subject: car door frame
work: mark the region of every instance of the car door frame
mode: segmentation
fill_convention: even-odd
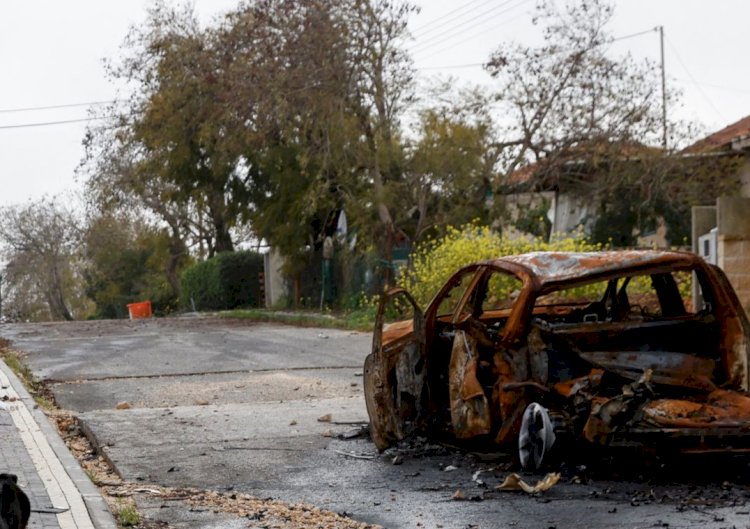
[[[435,322],[439,305],[451,289],[455,288],[464,274],[472,274],[469,284],[451,313],[451,321],[456,311],[462,308],[483,272],[485,267],[479,264],[473,264],[456,271],[432,299],[426,312],[422,311],[413,296],[401,287],[392,288],[381,296],[375,320],[371,353],[366,357],[363,374],[366,406],[370,420],[370,434],[375,445],[381,451],[408,435],[425,420],[423,412],[429,409],[429,388],[426,382],[429,365],[429,348],[434,340]],[[410,330],[406,332],[405,322],[400,323],[403,334],[384,344],[383,337],[386,305],[397,296],[404,296],[415,310]],[[415,409],[406,409],[406,396]],[[404,388],[412,391],[404,395]]]

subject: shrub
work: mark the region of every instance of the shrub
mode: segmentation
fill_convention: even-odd
[[[535,251],[594,251],[602,249],[602,245],[591,243],[580,233],[573,236],[557,238],[549,242],[539,239],[504,239],[488,227],[473,222],[458,228],[449,227],[445,235],[436,239],[429,239],[417,247],[412,254],[412,266],[401,270],[397,279],[397,283],[407,289],[424,308],[451,275],[461,267],[476,261]]]
[[[222,310],[240,307],[259,307],[263,302],[259,275],[263,270],[263,256],[255,252],[245,251],[219,253],[212,258],[189,267],[183,273],[181,279],[181,306],[186,309],[207,310]]]

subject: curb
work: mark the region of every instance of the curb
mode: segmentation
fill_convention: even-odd
[[[101,443],[99,439],[86,421],[78,416],[75,416],[76,423],[84,436],[89,442],[99,456],[103,457],[112,470],[121,480],[126,481],[115,463],[104,448],[105,444]]]
[[[0,359],[0,369],[8,379],[14,391],[19,395],[21,402],[31,414],[55,454],[78,491],[85,505],[92,523],[96,529],[117,529],[117,525],[113,516],[110,512],[100,492],[87,476],[76,459],[70,452],[57,431],[52,425],[46,415],[41,411],[31,395],[27,391],[23,384],[6,364]]]

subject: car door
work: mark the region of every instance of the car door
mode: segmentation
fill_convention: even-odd
[[[438,369],[434,369],[435,380],[428,379],[428,374],[431,370],[429,354],[453,343],[454,331],[452,322],[455,313],[463,298],[476,281],[479,265],[470,265],[456,272],[443,286],[423,314],[413,297],[402,288],[391,289],[381,297],[374,328],[372,351],[365,360],[364,373],[364,387],[366,404],[369,417],[371,438],[380,451],[403,438],[428,419],[427,415],[436,412],[430,398],[440,398],[430,392],[447,391],[447,381],[442,389]],[[386,319],[405,309],[411,309],[411,316],[386,325]]]
[[[423,313],[412,296],[402,288],[393,288],[381,297],[378,309],[373,336],[372,352],[367,356],[364,366],[364,385],[365,399],[370,422],[371,438],[378,449],[383,450],[395,442],[402,439],[412,431],[423,416],[425,385],[425,352],[426,344]],[[385,324],[388,317],[408,310],[412,312],[411,318]]]

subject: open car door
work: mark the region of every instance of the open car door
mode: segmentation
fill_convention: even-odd
[[[426,343],[423,314],[412,296],[400,288],[394,288],[382,295],[378,309],[373,336],[372,352],[367,356],[364,366],[364,390],[367,409],[370,420],[370,433],[375,446],[382,451],[411,432],[423,415],[425,400],[425,383]],[[410,313],[412,318],[386,324],[386,320]]]

